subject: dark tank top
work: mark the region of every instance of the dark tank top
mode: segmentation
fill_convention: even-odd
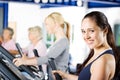
[[[109,50],[106,50],[94,60],[89,64],[85,67],[83,68],[79,75],[78,80],[90,80],[91,75],[90,70],[92,63],[98,59],[100,57],[105,54],[109,54],[114,55],[112,49],[107,49]]]

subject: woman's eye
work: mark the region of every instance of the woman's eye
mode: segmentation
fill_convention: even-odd
[[[85,31],[80,31],[83,33],[85,33]]]
[[[94,30],[90,30],[90,32],[94,32]]]

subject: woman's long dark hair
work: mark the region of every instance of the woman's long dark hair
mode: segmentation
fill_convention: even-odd
[[[94,11],[90,13],[89,13],[86,15],[85,16],[83,19],[84,21],[85,18],[89,18],[94,21],[95,21],[95,22],[101,30],[106,30],[107,28],[107,41],[109,45],[112,49],[113,50],[116,62],[116,66],[115,77],[118,76],[118,75],[120,71],[120,64],[119,66],[120,60],[120,55],[116,47],[115,42],[114,36],[110,25],[108,22],[107,17],[102,13],[98,11]],[[87,58],[83,63],[81,67],[79,67],[78,73],[80,73],[80,72],[86,64],[94,54],[94,51],[92,50],[91,49],[90,53]]]

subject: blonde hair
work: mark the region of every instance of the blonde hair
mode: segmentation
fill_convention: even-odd
[[[70,37],[70,26],[68,22],[64,21],[64,20],[63,16],[59,13],[58,12],[54,12],[50,14],[46,17],[46,19],[49,18],[53,19],[54,22],[59,24],[65,31],[66,36],[68,39],[69,41]]]
[[[41,30],[40,26],[33,26],[35,27],[31,27],[27,30],[31,33],[35,33],[33,34],[36,35],[38,39],[41,39],[42,37],[42,28]]]

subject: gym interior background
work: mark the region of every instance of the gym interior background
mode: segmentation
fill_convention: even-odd
[[[15,40],[23,47],[27,46],[29,42],[28,37],[28,28],[32,26],[37,25],[41,26],[43,29],[44,41],[45,39],[46,44],[50,44],[53,42],[54,38],[54,36],[49,37],[52,39],[48,40],[47,39],[47,34],[44,25],[44,18],[49,14],[52,12],[59,12],[64,16],[65,20],[69,22],[71,26],[71,30],[70,49],[71,59],[72,67],[76,66],[77,63],[82,63],[88,54],[89,49],[87,47],[82,38],[80,31],[81,21],[84,15],[89,12],[94,11],[94,10],[103,12],[108,18],[109,22],[112,27],[115,36],[116,42],[116,44],[119,48],[120,44],[120,0],[1,0],[0,3],[0,34],[1,34],[3,29],[9,26],[13,28],[15,32],[14,37]]]

